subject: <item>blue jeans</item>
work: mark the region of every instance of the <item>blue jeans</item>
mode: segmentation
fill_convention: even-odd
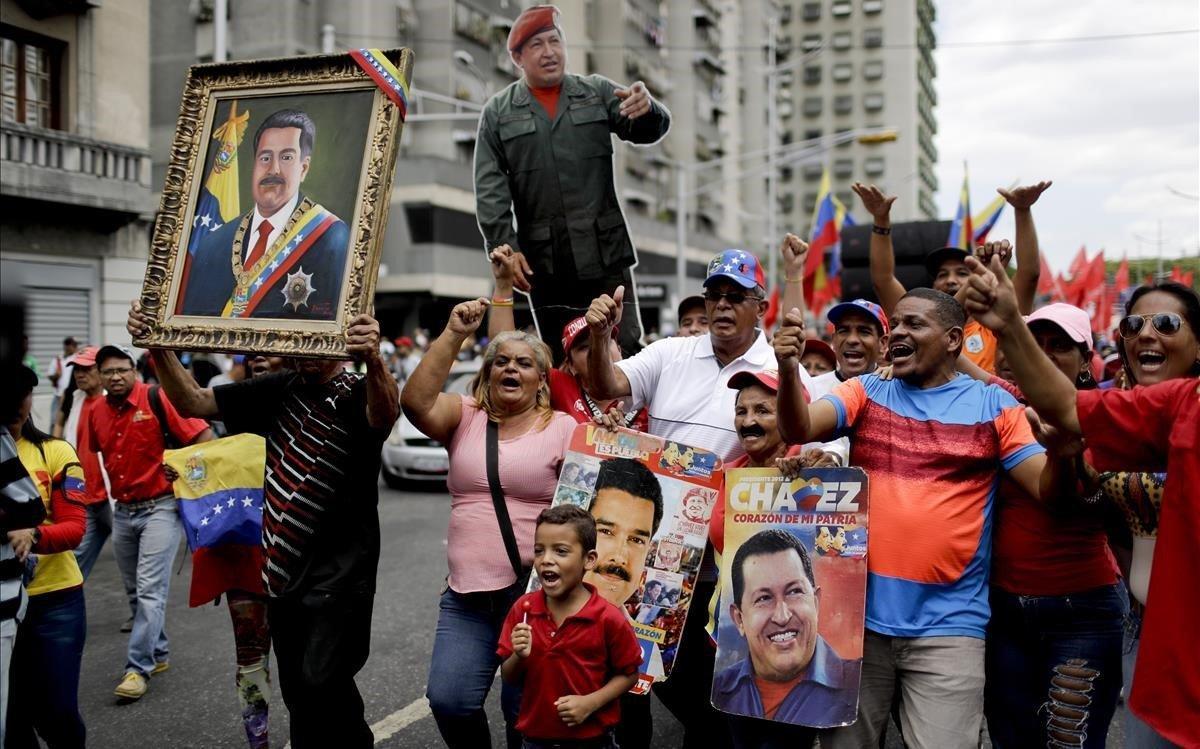
[[[427,689],[427,696],[441,736],[450,749],[476,749],[492,746],[484,704],[501,661],[496,652],[503,620],[514,602],[525,590],[515,585],[502,590],[484,593],[461,594],[447,588],[441,597]],[[503,683],[501,695],[502,711],[505,717],[507,743],[510,749],[520,749],[521,739],[514,728],[520,705],[520,687]]]
[[[134,619],[128,647],[126,672],[138,672],[148,677],[157,662],[166,662],[170,653],[165,628],[165,617],[171,569],[180,541],[181,527],[174,498],[167,498],[133,510],[118,503],[115,507],[112,538],[115,556],[130,603]]]
[[[997,749],[1046,746],[1104,747],[1122,683],[1122,647],[1124,607],[1116,584],[1064,596],[1020,596],[991,588],[992,615],[987,638],[985,709],[991,741]]]
[[[83,539],[74,552],[83,577],[86,581],[106,541],[112,532],[113,514],[109,501],[105,500],[87,506],[86,527]]]
[[[25,619],[19,626],[7,694],[9,709],[5,746],[9,749],[22,749],[39,746],[34,732],[52,749],[85,746],[86,729],[78,708],[78,691],[82,657],[86,634],[86,610],[82,586],[72,589],[31,596]]]

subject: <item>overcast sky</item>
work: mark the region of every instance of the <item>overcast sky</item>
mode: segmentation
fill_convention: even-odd
[[[957,205],[964,158],[969,163],[972,210],[976,213],[992,199],[996,186],[1050,179],[1055,182],[1034,207],[1041,246],[1054,270],[1064,270],[1082,243],[1091,255],[1103,247],[1107,257],[1153,257],[1160,219],[1167,257],[1200,254],[1200,101],[1200,34],[1192,34],[1022,46],[958,47],[955,43],[1116,35],[1200,28],[1200,5],[1194,0],[1157,0],[1150,2],[1095,0],[1086,4],[1023,0],[998,3],[979,0],[937,2],[937,133],[939,191],[936,200],[942,218],[952,217]],[[1008,208],[991,236],[1012,238],[1013,226]]]

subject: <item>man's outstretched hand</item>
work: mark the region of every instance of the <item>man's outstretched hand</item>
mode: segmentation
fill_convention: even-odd
[[[151,318],[143,312],[139,299],[131,300],[130,309],[127,319],[127,331],[133,339],[142,338],[149,335],[151,331]]]
[[[1011,189],[997,188],[997,192],[1016,210],[1028,210],[1038,199],[1042,193],[1052,185],[1052,181],[1041,181],[1036,184],[1016,187]]]
[[[890,210],[892,205],[896,200],[898,196],[888,196],[875,185],[866,185],[856,182],[850,187],[860,198],[864,207],[872,216],[877,224],[890,221]]]
[[[613,93],[622,102],[619,108],[619,114],[631,120],[637,119],[650,111],[652,99],[643,81],[637,81],[626,88],[616,88]]]
[[[972,274],[969,279],[963,303],[967,312],[981,324],[993,331],[999,331],[1007,326],[1016,324],[1021,321],[1014,287],[1001,263],[999,255],[992,255],[988,267],[975,257],[969,256],[964,260]]]

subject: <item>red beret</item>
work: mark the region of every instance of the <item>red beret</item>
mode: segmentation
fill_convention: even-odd
[[[559,22],[560,10],[552,5],[536,5],[527,9],[520,14],[510,31],[507,41],[507,47],[510,52],[515,52],[530,38],[540,33],[554,29],[561,29]]]

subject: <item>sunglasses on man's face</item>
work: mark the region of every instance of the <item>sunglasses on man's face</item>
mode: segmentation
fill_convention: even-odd
[[[749,299],[757,301],[762,299],[762,297],[744,292],[740,291],[735,291],[721,292],[710,290],[706,290],[703,295],[704,300],[715,304],[719,303],[722,298],[726,299],[731,305],[736,306],[741,305]]]
[[[1173,313],[1155,313],[1157,314],[1130,315],[1121,320],[1119,324],[1119,332],[1124,339],[1135,339],[1141,332],[1146,322],[1149,321],[1153,329],[1159,334],[1165,336],[1171,336],[1177,334],[1186,322],[1180,315]]]

